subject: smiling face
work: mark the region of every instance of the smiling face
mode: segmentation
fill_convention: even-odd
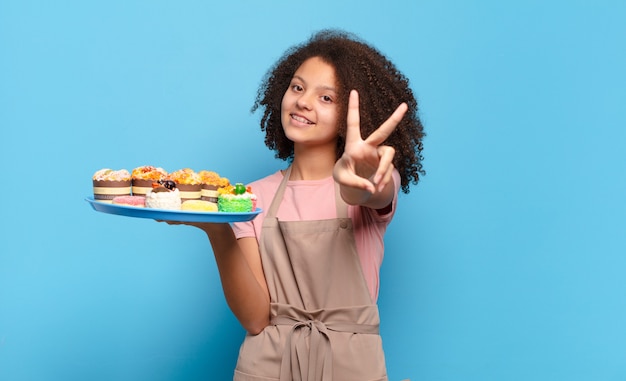
[[[295,145],[316,146],[331,146],[335,149],[338,133],[338,114],[339,110],[337,82],[334,67],[317,57],[312,57],[303,62],[294,74],[288,88],[283,97],[281,105],[281,120],[285,134]]]

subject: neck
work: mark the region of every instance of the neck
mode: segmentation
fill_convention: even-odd
[[[290,180],[317,180],[326,178],[332,176],[334,165],[336,161],[334,146],[331,150],[327,148],[323,149],[319,149],[295,150],[291,173]]]

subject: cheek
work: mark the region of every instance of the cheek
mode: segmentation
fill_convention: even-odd
[[[283,108],[291,106],[293,102],[294,95],[287,89],[283,94],[282,98],[281,99],[281,108]]]
[[[327,110],[327,112],[325,112],[323,117],[327,124],[332,125],[336,128],[338,128],[339,120],[338,115],[339,117],[339,112],[335,109],[333,110]]]
[[[284,95],[281,101],[280,108],[280,112],[282,116],[287,109],[288,109],[287,99],[288,98]]]
[[[285,97],[283,97],[281,104],[280,113],[282,123],[283,122],[285,121],[286,114],[288,114],[289,107]]]

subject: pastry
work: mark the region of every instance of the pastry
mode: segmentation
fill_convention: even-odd
[[[132,196],[117,196],[112,199],[112,204],[130,206],[137,207],[141,207],[141,208],[145,207],[145,203],[146,197],[144,196],[136,196],[130,195]]]
[[[221,212],[252,212],[256,207],[256,195],[253,194],[251,188],[245,186],[241,183],[236,183],[236,186],[230,185],[218,189],[218,210]]]
[[[146,197],[145,206],[148,208],[174,210],[180,210],[182,202],[181,201],[180,193],[174,182],[169,180],[161,180],[158,182],[153,184],[153,188],[147,192]]]
[[[181,206],[181,210],[188,211],[214,212],[218,212],[218,207],[216,203],[211,202],[203,200],[188,200],[183,202]]]
[[[170,173],[167,177],[167,179],[174,181],[180,192],[180,196],[183,202],[189,200],[197,200],[201,199],[202,180],[198,173],[189,168],[185,168]]]
[[[132,195],[146,195],[148,191],[152,189],[152,184],[158,181],[166,178],[167,172],[163,168],[151,166],[141,166],[136,168],[131,172],[132,186]]]
[[[113,198],[117,196],[130,195],[131,193],[131,175],[126,169],[116,170],[105,168],[95,172],[92,178],[94,199],[102,202],[111,203]]]
[[[217,203],[218,198],[218,194],[217,189],[220,187],[224,187],[230,184],[229,179],[222,177],[220,177],[219,174],[213,171],[202,170],[198,172],[202,181],[201,198],[203,200],[215,203]]]

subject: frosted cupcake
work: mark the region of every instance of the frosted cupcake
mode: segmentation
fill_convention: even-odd
[[[126,196],[131,194],[131,175],[126,169],[116,170],[106,168],[96,171],[92,177],[94,200],[102,202],[111,203],[113,198],[120,196]]]
[[[147,192],[145,199],[145,207],[157,209],[180,210],[182,203],[179,190],[176,188],[174,183],[169,181],[162,181],[164,182],[154,184],[152,189]]]
[[[131,174],[132,186],[132,194],[135,195],[145,196],[152,188],[152,184],[157,182],[166,178],[167,172],[163,168],[151,166],[141,166],[134,169]]]
[[[218,188],[223,187],[230,185],[229,179],[220,176],[219,174],[213,171],[202,170],[198,172],[202,180],[201,198],[202,200],[217,203],[218,199]]]
[[[176,187],[180,192],[180,196],[183,202],[189,200],[201,200],[202,180],[200,175],[191,169],[185,168],[170,173],[166,178],[173,181],[176,183]]]

